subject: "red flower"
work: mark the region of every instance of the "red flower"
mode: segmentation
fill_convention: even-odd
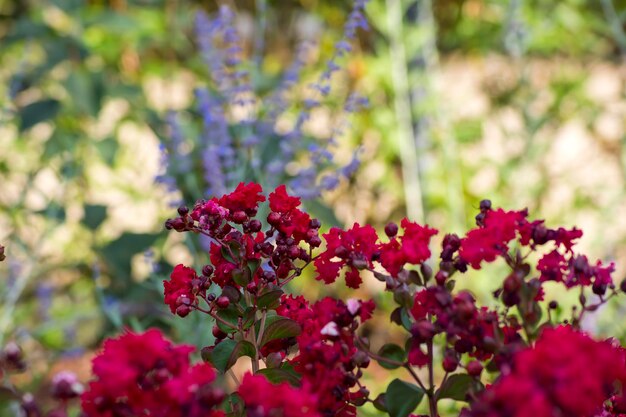
[[[321,417],[321,414],[317,412],[317,397],[313,391],[309,391],[303,388],[295,388],[284,382],[276,385],[268,382],[266,378],[260,375],[256,375],[246,374],[241,384],[238,389],[238,393],[241,397],[246,407],[248,415],[257,415],[281,417],[300,417],[304,416]]]
[[[395,237],[387,243],[380,246],[380,259],[383,266],[393,276],[397,275],[407,262],[414,265],[420,264],[430,258],[431,253],[429,248],[430,238],[439,232],[427,226],[422,226],[405,218],[401,221],[401,225],[404,230],[404,234],[399,241]]]
[[[310,242],[313,235],[318,239],[317,231],[311,228],[311,219],[308,214],[298,209],[301,203],[300,198],[288,195],[285,186],[281,184],[274,192],[270,193],[269,200],[270,209],[272,212],[268,218],[270,224],[286,237],[292,237],[296,243],[304,240]]]
[[[354,358],[358,351],[354,344],[355,330],[358,324],[357,317],[362,322],[371,316],[373,303],[350,299],[347,303],[327,297],[311,306],[301,297],[284,297],[282,304],[277,312],[298,322],[302,328],[301,334],[296,337],[300,352],[291,362],[294,367],[302,376],[302,388],[316,393],[318,398],[316,408],[322,415],[345,416],[356,416],[355,407],[349,402],[358,398],[358,392],[350,392],[355,380]]]
[[[269,202],[270,210],[275,212],[282,213],[287,213],[298,208],[300,206],[301,202],[300,198],[288,195],[286,189],[286,185],[281,185],[276,188],[274,192],[270,193],[269,198]]]
[[[163,281],[164,287],[165,303],[169,306],[172,313],[176,314],[178,312],[181,316],[190,311],[186,306],[197,304],[197,294],[207,292],[200,288],[200,282],[194,269],[193,269],[180,264],[175,267],[170,276],[170,281]]]
[[[499,416],[528,417],[564,415],[575,417],[588,417],[600,412],[604,402],[614,394],[616,381],[624,378],[626,368],[622,353],[607,342],[598,342],[568,326],[562,326],[557,328],[544,330],[534,347],[520,352],[515,356],[512,373],[504,376],[489,388],[472,407],[470,415],[495,417]]]
[[[245,184],[241,182],[232,193],[222,196],[219,200],[219,204],[230,211],[231,215],[235,212],[242,211],[249,215],[255,215],[258,207],[258,203],[263,202],[267,199],[262,194],[262,187],[256,183],[252,183]]]
[[[470,231],[462,241],[459,253],[460,257],[474,268],[479,269],[482,261],[491,262],[495,260],[497,256],[505,253],[508,249],[508,243],[516,237],[516,231],[520,229],[523,225],[527,223],[525,219],[526,215],[526,211],[505,211],[501,209],[487,211],[485,214],[484,226]]]
[[[119,415],[152,416],[157,417],[220,416],[209,409],[215,404],[207,406],[201,401],[202,394],[211,388],[207,385],[212,382],[215,376],[214,370],[206,364],[190,367],[189,354],[195,349],[191,346],[183,345],[176,346],[164,338],[159,331],[153,329],[141,334],[127,332],[118,338],[105,341],[102,352],[93,359],[93,378],[87,390],[81,397],[83,411],[87,417],[115,417]]]
[[[563,255],[556,250],[553,251],[546,254],[540,259],[537,265],[537,269],[541,274],[540,279],[542,282],[547,281],[553,281],[562,282],[564,273],[567,269],[568,265],[567,261]]]
[[[331,228],[329,232],[323,235],[326,240],[327,244],[326,250],[319,255],[314,262],[318,274],[317,279],[322,280],[326,283],[331,283],[335,281],[340,271],[344,266],[350,268],[346,273],[346,283],[349,288],[358,288],[362,281],[358,270],[368,268],[372,268],[372,257],[377,251],[377,243],[378,237],[375,230],[369,225],[361,226],[356,222],[352,228],[346,231],[336,228]]]

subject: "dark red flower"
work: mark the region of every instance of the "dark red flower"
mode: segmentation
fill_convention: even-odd
[[[264,376],[258,375],[245,374],[241,384],[238,389],[238,393],[245,405],[248,415],[255,415],[279,417],[300,417],[304,416],[321,417],[321,414],[317,410],[318,398],[314,391],[310,391],[305,388],[294,388],[285,382],[278,384],[271,384]]]
[[[356,222],[351,229],[345,231],[338,228],[331,228],[329,232],[323,235],[327,244],[326,250],[319,255],[314,262],[318,274],[316,278],[322,280],[326,283],[331,283],[335,281],[343,267],[348,267],[346,274],[346,283],[349,288],[358,288],[362,281],[360,277],[359,270],[373,267],[372,262],[372,257],[378,251],[377,243],[378,237],[375,230],[369,225],[361,226]]]
[[[527,214],[525,211],[505,211],[501,209],[486,211],[484,219],[484,225],[467,233],[466,237],[462,239],[459,254],[462,260],[468,263],[475,269],[480,269],[482,261],[490,262],[494,261],[496,257],[505,253],[508,249],[508,243],[516,237],[516,231],[520,229],[523,225],[527,223],[525,218]]]
[[[288,196],[285,185],[281,185],[276,188],[274,192],[270,193],[269,198],[269,202],[270,210],[275,212],[282,213],[287,213],[298,208],[300,206],[301,202],[300,198],[293,196]]]
[[[394,237],[388,243],[380,245],[380,261],[383,266],[392,276],[397,275],[406,263],[416,265],[420,264],[430,258],[431,253],[429,247],[431,237],[438,233],[437,230],[411,222],[406,218],[401,221],[401,225],[404,230],[403,236],[399,238]]]
[[[209,366],[204,364],[190,367],[189,354],[195,349],[191,346],[183,345],[176,346],[162,336],[158,330],[153,329],[141,334],[127,332],[118,338],[105,341],[103,349],[93,360],[93,372],[94,378],[89,384],[87,391],[81,395],[82,409],[87,417],[116,417],[120,415],[163,417],[199,417],[204,416],[219,417],[220,413],[212,409],[216,404],[207,405],[202,397],[215,377],[215,371]]]
[[[252,183],[245,184],[241,182],[232,193],[222,196],[218,201],[221,206],[229,210],[231,215],[238,211],[242,211],[249,215],[255,214],[258,207],[258,203],[265,201],[267,199],[262,194],[262,187],[256,183]]]
[[[163,280],[164,288],[165,303],[169,306],[172,313],[181,313],[180,307],[195,305],[197,304],[197,293],[205,294],[206,290],[202,289],[200,285],[200,281],[194,269],[193,269],[180,264],[175,267],[170,276],[170,281]],[[190,311],[184,310],[188,313]]]
[[[544,330],[534,346],[518,353],[514,358],[513,371],[499,380],[486,390],[472,407],[470,415],[477,417],[495,417],[499,416],[526,417],[565,415],[575,417],[589,417],[601,412],[603,403],[615,393],[615,383],[626,375],[626,369],[622,353],[608,342],[598,342],[568,326],[563,326]]]

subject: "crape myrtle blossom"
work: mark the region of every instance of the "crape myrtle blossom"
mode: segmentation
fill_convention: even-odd
[[[150,330],[144,333],[138,334],[127,332],[118,338],[106,340],[102,350],[93,360],[93,371],[94,377],[81,397],[83,413],[88,417],[146,416],[181,417],[219,417],[224,416],[224,412],[214,409],[225,397],[224,391],[210,385],[215,378],[215,371],[207,364],[190,365],[189,356],[195,347],[185,345],[175,346],[156,330]]]
[[[191,208],[179,207],[178,216],[165,222],[169,230],[198,234],[211,238],[210,263],[198,269],[178,264],[164,283],[164,301],[174,315],[206,314],[215,341],[200,350],[203,362],[192,364],[189,357],[194,347],[173,344],[155,329],[142,333],[128,332],[106,342],[93,361],[93,377],[82,394],[73,388],[76,381],[66,374],[59,377],[57,395],[80,396],[85,417],[204,417],[297,417],[355,417],[366,402],[391,416],[412,417],[422,399],[427,402],[423,416],[439,417],[441,400],[464,401],[461,417],[538,417],[561,416],[584,417],[623,417],[626,412],[626,351],[615,339],[595,340],[581,329],[581,319],[626,290],[626,279],[618,286],[613,283],[614,266],[590,261],[576,250],[576,241],[583,235],[578,229],[548,228],[541,220],[529,220],[527,210],[510,211],[491,207],[490,201],[482,201],[476,227],[463,236],[446,234],[436,255],[430,242],[437,230],[405,220],[387,225],[381,233],[369,225],[354,224],[346,229],[335,227],[322,234],[320,222],[301,210],[301,198],[290,194],[284,184],[266,195],[257,183],[241,183],[230,193],[199,201]],[[396,307],[389,317],[403,335],[378,347],[366,337],[375,308],[374,302],[357,298],[308,300],[298,294],[288,294],[289,284],[312,264],[318,280],[330,286],[343,274],[347,288],[360,288],[363,271],[382,282],[380,287],[391,293]],[[465,272],[499,260],[508,268],[502,279],[489,278],[497,305],[486,308],[471,291],[454,288]],[[362,381],[373,360],[383,369],[400,369],[384,391],[372,394]],[[560,308],[557,300],[547,300],[542,287],[547,280],[577,292],[579,304],[569,313]],[[20,364],[19,349],[11,348],[0,356],[1,369]],[[233,377],[232,367],[244,356],[251,369]],[[228,392],[220,388],[228,377],[233,380]]]
[[[255,217],[265,199],[259,185],[241,183],[232,194],[197,203],[192,210],[182,207],[177,218],[168,220],[168,228],[207,234],[216,241],[210,250],[212,265],[205,266],[206,276],[222,290],[222,295],[192,289],[191,294],[201,294],[209,306],[204,309],[196,305],[197,298],[184,298],[185,306],[212,315],[218,323],[214,329],[217,345],[205,348],[207,360],[220,368],[219,351],[241,339],[252,344],[254,376],[246,376],[239,392],[249,416],[286,416],[301,413],[324,416],[356,416],[358,407],[369,401],[385,412],[393,407],[394,390],[408,382],[392,382],[384,397],[373,398],[360,379],[372,358],[385,368],[405,367],[413,378],[411,389],[427,398],[431,417],[437,416],[438,401],[443,398],[470,401],[465,416],[534,415],[617,415],[626,401],[621,390],[625,375],[624,350],[605,342],[597,342],[580,331],[581,318],[626,289],[626,281],[617,289],[612,280],[614,265],[590,264],[586,257],[575,252],[576,241],[583,235],[579,229],[547,228],[542,220],[528,220],[528,211],[493,208],[488,200],[481,202],[475,228],[462,237],[451,233],[443,237],[437,270],[427,263],[432,256],[431,241],[438,231],[404,219],[399,224],[389,223],[380,235],[372,226],[355,223],[347,229],[335,227],[320,235],[320,223],[300,209],[300,198],[290,195],[283,184],[269,194],[265,229]],[[397,305],[390,318],[407,332],[403,347],[389,342],[373,353],[368,341],[356,333],[372,315],[374,303],[349,298],[346,302],[328,297],[313,303],[300,296],[284,294],[284,286],[313,263],[317,279],[331,285],[343,274],[347,288],[360,288],[365,270],[383,283]],[[469,290],[455,291],[455,275],[502,259],[510,270],[503,280],[496,281],[494,295],[503,306],[493,309],[481,306]],[[581,294],[580,309],[574,309],[565,327],[554,323],[551,312],[559,307],[555,300],[547,302],[541,285],[548,280],[584,290],[589,286],[599,299],[591,303]],[[412,368],[426,368],[431,376],[435,366],[441,366],[446,376],[438,388],[434,379],[424,380]],[[166,300],[189,290],[189,284],[172,293],[179,271],[166,286]],[[500,378],[486,389],[481,380],[486,371],[499,373]],[[541,254],[534,270],[526,260],[533,251]],[[238,321],[223,322],[235,302],[238,307],[230,313],[239,316]],[[262,342],[274,327],[283,329],[279,336]],[[263,389],[276,395],[261,396],[256,390]],[[268,369],[263,371],[254,361],[264,361]],[[231,356],[244,350],[235,343]],[[434,343],[441,344],[440,356],[435,353]],[[604,360],[588,364],[598,354]],[[527,400],[530,413],[522,405]],[[190,271],[187,282],[195,279]],[[541,311],[548,310],[547,320]]]
[[[547,417],[558,415],[577,417],[585,417],[598,415],[602,412],[604,404],[614,394],[618,380],[623,385],[626,381],[626,358],[622,349],[617,348],[606,341],[595,341],[583,333],[574,330],[569,326],[561,326],[551,329],[545,329],[533,347],[519,352],[514,358],[511,372],[503,376],[481,394],[479,398],[464,415],[468,417],[494,417],[501,416],[522,417],[526,416]]]

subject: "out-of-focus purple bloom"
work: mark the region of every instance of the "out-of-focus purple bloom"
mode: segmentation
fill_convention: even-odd
[[[159,172],[155,178],[156,182],[165,186],[168,192],[174,192],[178,189],[175,178],[168,174],[169,160],[169,155],[166,147],[162,142],[159,145],[160,160],[159,158]]]
[[[35,291],[38,303],[38,312],[41,319],[44,323],[50,319],[50,310],[52,303],[53,287],[45,283],[41,283],[43,284],[38,285]]]
[[[339,184],[339,179],[337,175],[332,174],[328,174],[323,176],[320,181],[320,187],[324,190],[330,191],[336,189]]]
[[[184,143],[185,141],[183,132],[179,122],[177,113],[173,111],[169,111],[166,116],[166,122],[169,129],[169,136],[171,139],[169,150],[171,156],[170,163],[174,165],[174,168],[177,173],[188,173],[191,167],[191,163],[188,151],[184,147]]]
[[[323,142],[305,135],[304,126],[311,118],[312,111],[322,105],[324,98],[330,95],[333,75],[342,68],[340,59],[350,52],[358,30],[368,28],[363,11],[368,0],[354,0],[353,7],[344,26],[343,35],[336,44],[332,55],[316,82],[309,85],[309,94],[293,106],[289,101],[289,94],[298,81],[310,49],[310,43],[300,44],[293,60],[273,92],[262,98],[255,94],[248,71],[249,66],[243,62],[240,38],[234,25],[235,15],[227,6],[221,6],[217,15],[209,16],[201,12],[196,16],[195,31],[198,45],[210,74],[209,86],[196,90],[196,101],[202,120],[202,136],[194,148],[199,154],[208,195],[221,195],[239,181],[252,179],[241,177],[251,172],[265,178],[255,178],[269,188],[286,182],[297,195],[305,199],[317,198],[323,190],[336,189],[340,179],[358,168],[358,161],[351,161],[346,167],[339,167],[333,160],[333,147],[337,145],[336,138],[342,135],[347,122],[335,127],[331,136]],[[182,132],[176,118],[170,114],[167,119],[171,136],[170,165],[186,166],[182,158],[190,156],[184,153]],[[277,130],[278,119],[294,108],[299,107],[292,128],[286,132]],[[352,113],[362,107],[366,100],[353,95],[348,98],[344,106],[344,113]],[[303,162],[303,155],[310,161],[296,174],[291,173],[290,162]],[[167,184],[168,180],[164,175],[161,181]],[[173,161],[180,156],[182,161]],[[182,169],[175,171],[183,175]]]
[[[360,166],[361,161],[358,157],[359,150],[355,151],[351,160],[348,164],[341,168],[340,173],[346,178],[351,178],[356,172]]]
[[[227,6],[223,5],[216,16],[211,19],[203,12],[199,12],[196,16],[195,28],[197,40],[204,60],[208,67],[214,83],[226,102],[232,105],[245,105],[250,103],[244,97],[251,94],[253,90],[249,82],[249,73],[241,67],[241,58],[242,50],[238,33],[234,25],[234,12]]]

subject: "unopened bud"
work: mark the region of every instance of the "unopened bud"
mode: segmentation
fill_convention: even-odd
[[[482,372],[483,368],[482,364],[478,361],[477,360],[473,360],[467,364],[466,368],[469,375],[475,377],[479,377]]]
[[[390,238],[392,238],[396,236],[398,232],[398,227],[396,223],[390,222],[385,227],[385,234]]]

